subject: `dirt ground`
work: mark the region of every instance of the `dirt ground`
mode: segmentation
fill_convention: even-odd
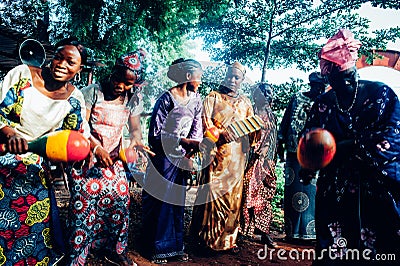
[[[308,254],[313,251],[313,245],[311,242],[299,243],[288,243],[284,241],[284,235],[278,232],[273,232],[272,236],[278,244],[277,249],[271,249],[262,244],[247,239],[239,238],[238,243],[240,251],[237,255],[230,252],[212,252],[212,253],[200,251],[199,248],[190,244],[190,239],[187,235],[185,239],[185,250],[189,255],[189,261],[186,263],[175,261],[169,261],[167,265],[183,265],[187,266],[192,265],[285,265],[289,266],[296,265],[308,266],[313,263],[309,258]],[[131,188],[130,228],[128,250],[128,256],[140,266],[158,265],[151,263],[150,260],[142,256],[140,252],[140,240],[141,225],[140,221],[141,213],[141,190],[138,188]],[[189,190],[187,194],[187,202],[188,206],[185,209],[185,220],[184,222],[186,233],[190,222],[192,209],[190,203],[194,202],[195,190]],[[87,266],[107,266],[112,264],[98,258],[93,258],[88,261]],[[59,204],[62,215],[66,215],[67,205],[67,196],[59,197]]]
[[[189,262],[185,263],[179,262],[169,262],[168,265],[289,265],[310,265],[312,264],[311,260],[301,260],[301,251],[306,248],[308,249],[313,247],[293,245],[281,242],[278,242],[279,245],[277,250],[267,250],[267,254],[263,245],[244,240],[240,243],[241,251],[235,255],[225,252],[215,254],[207,256],[199,254],[193,250],[188,249],[189,258]],[[130,251],[129,253],[132,259],[139,265],[155,265],[146,259],[140,256],[140,254],[134,251]],[[278,259],[277,252],[279,250],[280,256]],[[293,259],[289,258],[289,254],[292,254]],[[298,258],[296,258],[296,254],[299,254]],[[284,254],[282,250],[286,251]],[[292,250],[298,251],[296,253]]]
[[[265,250],[265,246],[259,243],[252,242],[247,240],[242,240],[238,243],[241,249],[239,253],[234,255],[229,252],[220,252],[213,254],[203,254],[197,251],[190,246],[186,246],[186,251],[189,255],[189,261],[186,263],[175,261],[171,261],[166,265],[183,265],[187,266],[192,265],[284,265],[288,266],[299,265],[309,266],[313,263],[308,257],[307,252],[313,248],[311,245],[299,245],[286,243],[277,239],[278,246],[275,250],[269,249]],[[141,256],[140,253],[134,250],[129,250],[129,257],[133,260],[140,266],[158,265],[152,263],[147,259]],[[106,262],[98,259],[94,259],[89,262],[89,266],[102,266],[111,265]],[[302,257],[302,251],[304,255]]]
[[[192,265],[270,265],[279,265],[292,266],[296,265],[309,266],[313,263],[308,257],[308,252],[314,248],[311,244],[294,244],[286,243],[280,239],[276,239],[278,244],[277,249],[271,249],[267,248],[262,244],[245,240],[240,240],[238,244],[241,249],[238,254],[233,254],[229,252],[219,252],[212,254],[205,254],[195,250],[194,248],[189,245],[186,246],[186,251],[189,255],[189,261],[186,263],[175,261],[169,261],[167,265],[183,265],[187,266]],[[128,253],[131,259],[136,262],[139,266],[148,266],[157,265],[145,258],[137,251],[130,248]],[[88,264],[88,266],[105,266],[112,265],[105,261],[98,259],[91,259]]]

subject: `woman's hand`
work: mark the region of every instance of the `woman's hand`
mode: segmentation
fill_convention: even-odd
[[[12,128],[8,126],[5,126],[0,130],[1,134],[1,142],[5,144],[5,147],[8,152],[15,154],[22,154],[28,152],[28,142],[23,138],[17,135],[16,131]]]
[[[97,158],[97,162],[103,167],[109,167],[113,165],[113,161],[108,152],[99,145],[93,150],[93,153],[96,158]]]
[[[147,153],[152,156],[154,156],[156,155],[155,152],[151,151],[150,147],[143,144],[141,140],[131,140],[131,142],[128,148],[133,148],[138,152],[142,154]]]
[[[128,148],[135,148],[139,150],[143,150],[143,148],[149,148],[143,144],[141,140],[131,140],[130,144]]]
[[[9,138],[6,143],[6,148],[10,153],[17,154],[23,154],[27,152],[28,152],[28,142],[23,138],[16,135],[14,135]]]
[[[226,131],[222,131],[219,136],[219,138],[217,142],[216,143],[217,146],[221,146],[232,141],[230,136],[229,135]]]
[[[179,144],[185,149],[187,154],[191,154],[195,153],[199,151],[200,141],[191,139],[183,138],[181,138]]]

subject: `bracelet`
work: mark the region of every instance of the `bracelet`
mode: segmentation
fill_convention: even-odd
[[[95,156],[96,154],[95,155],[96,150],[101,146],[99,144],[95,146],[92,152]]]

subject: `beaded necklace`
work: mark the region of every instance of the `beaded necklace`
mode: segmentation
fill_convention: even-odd
[[[340,107],[337,97],[336,92],[335,93],[336,107],[337,105],[338,110],[342,112],[342,113],[349,112],[350,112],[350,111],[354,106],[356,99],[358,91],[358,82],[357,85],[355,88],[355,90],[352,102],[350,106],[345,110]]]

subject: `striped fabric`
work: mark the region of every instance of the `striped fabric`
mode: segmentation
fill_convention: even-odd
[[[230,141],[232,141],[249,134],[253,132],[257,131],[265,127],[263,120],[262,120],[259,116],[256,115],[240,120],[234,122],[228,126],[227,131],[229,134]]]

